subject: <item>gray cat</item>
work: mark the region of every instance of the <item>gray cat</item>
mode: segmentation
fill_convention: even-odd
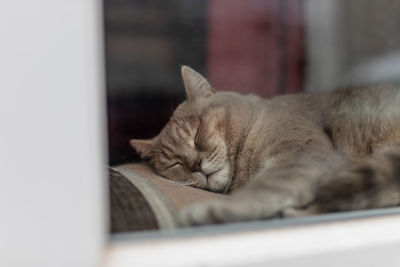
[[[280,96],[265,100],[255,95],[242,95],[232,92],[216,91],[199,73],[184,65],[182,72],[187,98],[176,110],[168,123],[157,136],[149,140],[131,139],[131,146],[140,153],[141,157],[149,159],[156,172],[169,179],[207,190],[229,194],[230,198],[189,206],[181,215],[183,222],[191,225],[249,220],[279,216],[292,216],[349,210],[394,206],[400,204],[400,87],[395,85],[362,87],[354,89],[345,89],[323,94],[301,94]]]

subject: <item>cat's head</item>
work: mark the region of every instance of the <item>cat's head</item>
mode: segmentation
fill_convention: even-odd
[[[227,191],[230,181],[230,166],[227,154],[227,148],[226,135],[228,126],[227,119],[227,110],[218,98],[218,94],[210,85],[206,79],[189,67],[185,66],[181,70],[187,96],[187,100],[178,106],[167,124],[161,131],[159,135],[149,140],[132,139],[129,144],[139,153],[141,157],[149,159],[157,173],[173,181],[216,192]]]

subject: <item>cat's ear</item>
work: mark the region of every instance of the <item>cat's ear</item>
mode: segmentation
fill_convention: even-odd
[[[188,100],[191,101],[196,99],[200,97],[207,97],[215,93],[208,81],[200,74],[191,68],[187,66],[182,66],[181,71]]]
[[[142,159],[147,158],[149,158],[153,149],[154,145],[154,140],[152,139],[131,139],[130,142],[131,147],[136,150],[136,151],[140,156]]]

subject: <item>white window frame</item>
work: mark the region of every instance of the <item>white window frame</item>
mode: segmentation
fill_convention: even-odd
[[[131,266],[342,266],[398,266],[400,246],[400,215],[393,209],[380,211],[383,215],[377,217],[368,212],[336,220],[326,217],[296,221],[281,221],[287,226],[275,227],[276,222],[262,222],[183,230],[176,233],[152,233],[108,236],[108,228],[106,163],[104,91],[102,2],[94,0],[57,0],[15,1],[7,0],[0,4],[0,106],[0,212],[0,266],[78,266],[87,267],[104,266],[108,267]]]

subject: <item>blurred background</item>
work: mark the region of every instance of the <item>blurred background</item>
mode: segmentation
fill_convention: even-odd
[[[287,93],[306,91],[328,91],[337,87],[375,82],[398,81],[400,76],[400,15],[400,1],[394,0],[245,0],[104,0],[106,40],[106,74],[108,101],[109,164],[114,165],[139,160],[129,145],[130,138],[150,138],[156,135],[165,124],[175,108],[185,97],[180,72],[180,65],[189,65],[204,75],[218,90],[230,90],[242,93],[254,93],[266,97]]]

